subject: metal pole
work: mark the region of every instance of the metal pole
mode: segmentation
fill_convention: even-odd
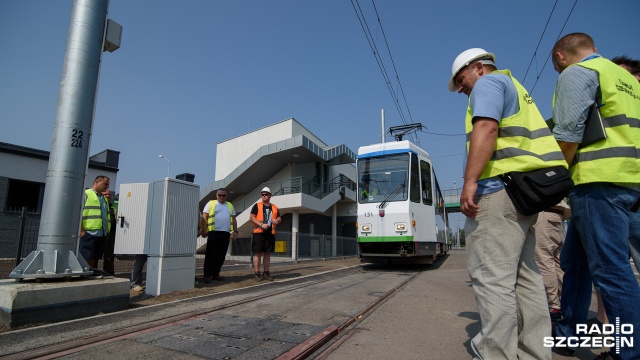
[[[381,109],[381,143],[385,143],[385,122],[384,109]]]
[[[55,123],[46,181],[37,250],[33,252],[9,275],[14,278],[36,277],[36,278],[91,274],[90,268],[84,259],[75,253],[78,240],[83,198],[84,181],[88,164],[98,82],[109,3],[109,0],[75,0],[72,8]]]

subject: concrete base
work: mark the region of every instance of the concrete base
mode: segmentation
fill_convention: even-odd
[[[156,296],[176,291],[193,289],[195,285],[195,255],[181,256],[161,256],[149,255],[147,261],[146,294]]]
[[[52,323],[86,317],[104,313],[113,312],[127,309],[129,305],[130,283],[128,279],[113,278],[90,280],[79,278],[73,278],[67,282],[62,280],[42,282],[32,281],[17,282],[13,280],[0,280],[0,325],[11,328],[29,325]]]

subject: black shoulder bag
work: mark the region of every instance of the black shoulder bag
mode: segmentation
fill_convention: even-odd
[[[514,204],[517,211],[524,215],[532,215],[555,205],[568,195],[570,190],[574,183],[571,177],[571,172],[563,166],[556,166],[525,172],[510,172],[499,176],[504,183],[508,195]]]

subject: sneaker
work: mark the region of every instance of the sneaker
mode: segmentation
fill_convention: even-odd
[[[601,353],[594,357],[594,360],[617,360],[617,358],[613,356],[611,352],[610,351],[606,351],[606,352]]]
[[[270,275],[270,272],[266,271],[263,275],[263,279],[267,281],[273,281],[273,279]]]
[[[131,289],[133,291],[140,292],[144,291],[145,288],[143,286],[137,285],[135,286]]]
[[[204,284],[210,284],[212,280],[212,277],[210,276],[204,276],[203,279]]]
[[[257,273],[254,273],[254,277],[257,282],[258,282],[262,281],[263,278],[259,272],[255,272]]]

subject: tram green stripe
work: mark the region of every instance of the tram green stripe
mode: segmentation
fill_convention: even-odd
[[[358,242],[408,242],[406,241],[412,242],[413,240],[413,236],[366,236],[362,237],[358,237]]]

